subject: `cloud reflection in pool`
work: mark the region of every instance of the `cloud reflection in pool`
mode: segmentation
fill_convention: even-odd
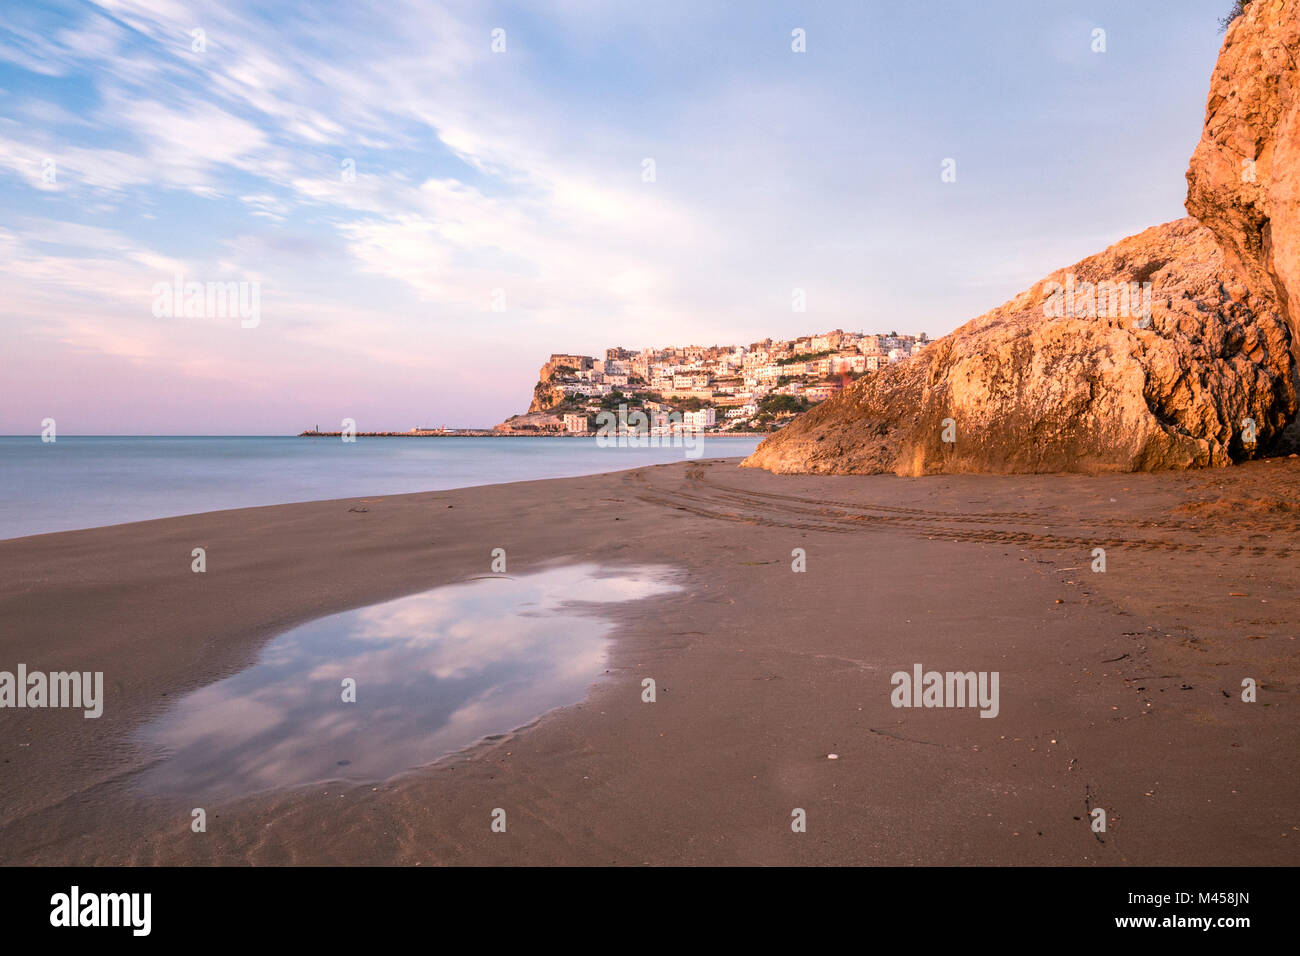
[[[191,693],[140,733],[143,744],[164,749],[168,756],[145,771],[140,782],[149,790],[217,798],[332,779],[381,780],[460,750],[489,735],[510,731],[557,707],[580,701],[604,668],[612,624],[573,604],[629,601],[677,590],[665,568],[639,567],[605,570],[578,564],[516,577],[494,576],[453,585],[312,621],[272,639],[251,668]],[[343,703],[341,681],[356,679],[356,703]]]

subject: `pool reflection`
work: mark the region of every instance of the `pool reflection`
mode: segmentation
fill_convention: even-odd
[[[613,624],[572,603],[631,601],[676,590],[666,568],[642,567],[604,571],[579,564],[517,577],[491,576],[316,620],[272,639],[251,668],[192,693],[141,732],[141,742],[168,754],[142,774],[139,782],[148,790],[218,798],[333,779],[379,780],[434,761],[490,735],[511,731],[552,709],[579,701],[603,670]],[[344,702],[343,679],[356,680],[355,703]]]

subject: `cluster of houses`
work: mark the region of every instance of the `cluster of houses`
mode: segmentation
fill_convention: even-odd
[[[641,411],[656,429],[665,420],[695,431],[742,431],[772,428],[802,409],[825,400],[858,377],[904,359],[929,344],[926,336],[866,334],[838,330],[782,341],[768,339],[745,346],[692,346],[634,351],[617,347],[607,349],[603,358],[574,354],[553,354],[542,370],[530,412],[496,426],[497,432],[563,432],[579,435],[596,429],[599,413],[620,406]]]

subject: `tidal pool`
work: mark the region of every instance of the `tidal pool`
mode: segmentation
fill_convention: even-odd
[[[516,577],[494,575],[315,620],[273,638],[250,668],[189,694],[140,732],[140,743],[165,755],[140,774],[141,786],[156,792],[220,798],[329,780],[381,780],[427,764],[487,737],[516,729],[552,709],[580,701],[604,669],[613,624],[583,605],[632,601],[677,590],[666,567],[638,567],[607,570],[577,564]],[[355,702],[345,702],[344,680],[355,680]]]

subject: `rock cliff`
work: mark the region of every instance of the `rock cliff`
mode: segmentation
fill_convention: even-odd
[[[1244,12],[1229,28],[1212,77],[1203,134],[1188,167],[1187,211],[1214,233],[1230,266],[1241,273],[1247,285],[1258,294],[1275,297],[1288,316],[1293,342],[1300,342],[1300,72],[1296,71],[1300,48],[1300,3],[1295,0],[1251,0]]]
[[[580,371],[592,368],[592,357],[572,354],[552,354],[539,371],[538,381],[534,388],[534,394],[526,414],[532,414],[548,410],[563,402],[565,398],[564,390],[555,383],[557,374],[562,370]]]

